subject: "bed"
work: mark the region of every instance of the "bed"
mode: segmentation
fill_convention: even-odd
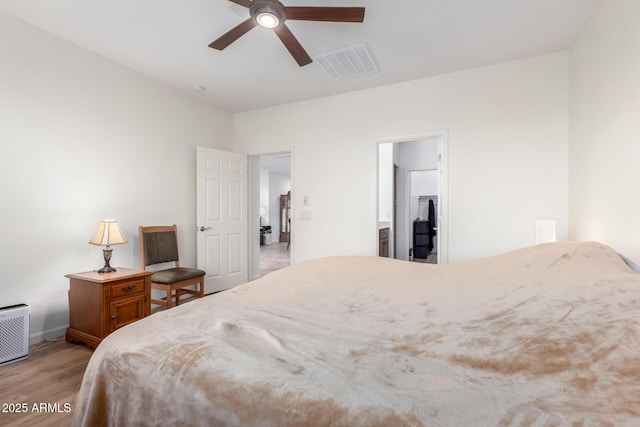
[[[448,426],[479,426],[640,425],[640,276],[611,248],[595,242],[543,244],[484,259],[445,265],[421,264],[376,257],[333,257],[309,261],[272,273],[256,281],[149,316],[111,334],[98,347],[90,360],[74,408],[73,426]]]

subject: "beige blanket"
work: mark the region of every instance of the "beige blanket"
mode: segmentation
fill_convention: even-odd
[[[536,246],[481,260],[447,265],[427,265],[374,257],[335,257],[306,262],[271,274],[259,280],[151,316],[115,332],[98,347],[89,364],[75,405],[74,426],[451,426],[636,426],[640,425],[640,274],[632,271],[611,248],[595,243],[557,243]]]

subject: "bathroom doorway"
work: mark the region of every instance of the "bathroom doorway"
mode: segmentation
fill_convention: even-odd
[[[445,132],[416,138],[386,141],[378,143],[378,236],[389,236],[385,247],[389,248],[387,256],[397,259],[420,262],[446,263],[448,259],[447,234],[447,221],[448,217],[447,204],[447,141]],[[429,221],[430,204],[431,206],[431,220]]]

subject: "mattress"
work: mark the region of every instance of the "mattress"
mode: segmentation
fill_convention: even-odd
[[[640,425],[640,278],[613,249],[595,242],[543,244],[484,259],[445,265],[422,264],[377,257],[331,257],[304,262],[270,274],[258,280],[150,316],[112,333],[98,346],[89,363],[74,409],[73,426],[435,426]]]

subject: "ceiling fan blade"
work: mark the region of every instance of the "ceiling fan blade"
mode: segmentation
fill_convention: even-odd
[[[223,50],[224,49],[239,38],[257,25],[255,20],[253,18],[249,18],[226,33],[224,34],[209,45],[209,47],[219,50]]]
[[[313,62],[311,58],[293,34],[285,24],[281,24],[280,26],[274,29],[275,32],[290,53],[296,61],[301,67],[310,63]]]
[[[228,0],[230,1],[241,6],[243,6],[247,8],[249,8],[251,4],[250,0]]]
[[[365,7],[285,7],[286,18],[292,20],[318,21],[337,22],[364,22]]]

